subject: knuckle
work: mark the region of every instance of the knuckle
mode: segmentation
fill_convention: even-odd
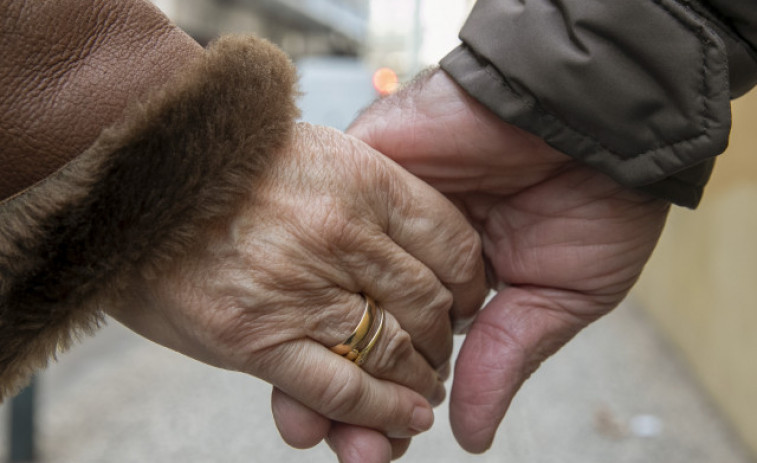
[[[344,299],[339,290],[329,288],[324,292],[328,295],[324,297],[313,296],[310,300],[311,310],[304,322],[307,332],[312,337],[328,347],[341,343],[350,335],[359,324],[363,314],[363,303],[356,300],[357,296]]]
[[[429,269],[425,268],[423,272],[418,272],[417,280],[414,286],[421,295],[432,296],[444,287],[433,272]]]
[[[393,330],[386,340],[386,345],[375,358],[376,359],[373,369],[377,375],[385,376],[396,370],[405,360],[413,354],[414,348],[410,335],[404,330],[399,329]]]
[[[359,411],[363,397],[364,384],[362,375],[356,374],[346,378],[344,382],[330,381],[328,384],[319,394],[323,411],[329,418],[336,419],[352,416]]]
[[[408,277],[406,281],[407,292],[403,298],[409,303],[416,307],[427,309],[428,308],[443,309],[445,304],[448,302],[450,308],[452,304],[452,294],[443,285],[432,271],[424,267],[419,271],[413,272],[413,275]]]
[[[428,331],[434,331],[430,329],[439,325],[439,318],[448,316],[454,301],[454,297],[451,291],[441,285],[437,285],[433,289],[426,292],[421,295],[413,305],[416,309],[413,313],[417,323]]]
[[[458,244],[458,251],[455,255],[456,259],[451,268],[451,275],[453,280],[449,283],[465,283],[470,281],[480,275],[483,269],[483,247],[479,234],[470,228],[460,240]]]
[[[446,313],[450,310],[453,305],[454,301],[454,297],[452,292],[447,289],[443,287],[435,293],[431,303],[429,304],[432,312],[439,314],[440,313]]]
[[[440,365],[451,357],[453,349],[451,327],[446,323],[442,323],[442,318],[448,319],[453,302],[453,294],[444,287],[435,292],[421,310],[415,311],[416,321],[418,327],[414,334],[413,338],[424,356],[434,367]]]

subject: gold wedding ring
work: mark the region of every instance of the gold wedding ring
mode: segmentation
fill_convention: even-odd
[[[365,308],[361,319],[352,334],[341,343],[331,347],[332,351],[354,362],[359,366],[363,364],[368,354],[372,349],[376,343],[383,329],[384,321],[384,312],[382,308],[377,305],[373,299],[367,296],[363,295],[365,302]]]

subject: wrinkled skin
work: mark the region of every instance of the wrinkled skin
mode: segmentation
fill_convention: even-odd
[[[277,408],[282,416],[300,416],[300,409],[317,411],[288,442],[302,447],[331,428],[329,418],[344,423],[341,442],[351,443],[354,430],[381,429],[379,445],[388,443],[384,435],[409,436],[429,427],[433,418],[429,404],[443,400],[442,381],[451,349],[450,317],[464,322],[478,309],[486,292],[480,239],[458,211],[437,192],[356,140],[319,128],[300,126],[266,182],[256,186],[244,210],[227,223],[217,223],[211,240],[163,274],[135,278],[120,304],[109,308],[109,313],[142,335],[209,364],[261,376],[286,392],[290,407]],[[0,177],[0,200],[50,175],[91,144],[104,128],[118,121],[127,103],[138,99],[180,73],[203,55],[203,48],[146,0],[95,2],[88,0],[61,0],[53,2],[0,1],[0,41],[3,51],[0,108],[0,160],[5,170]],[[359,292],[372,296],[388,311],[386,329],[362,370],[324,347],[343,341],[361,317],[363,302]],[[392,454],[407,446],[407,438],[397,438],[382,449]]]
[[[618,305],[636,281],[657,242],[670,204],[624,188],[598,171],[583,166],[546,145],[542,140],[502,121],[460,89],[442,70],[425,74],[398,93],[375,103],[360,115],[348,131],[372,146],[445,194],[464,212],[473,226],[480,232],[493,283],[500,291],[481,311],[469,329],[456,363],[450,402],[450,420],[455,437],[464,449],[478,453],[488,449],[515,393],[539,365],[587,325]],[[359,461],[354,456],[357,447],[365,454],[385,454],[394,442],[374,430],[335,424],[326,436],[342,462]],[[302,407],[296,416],[290,414],[277,422],[284,439],[294,439],[298,431],[289,424],[298,419],[315,419],[312,410]],[[277,397],[274,403],[274,414],[288,398]],[[405,451],[402,446],[394,457]]]
[[[451,317],[471,318],[487,294],[480,239],[459,211],[439,193],[356,139],[325,128],[298,125],[289,148],[280,153],[267,175],[253,188],[242,210],[226,222],[214,224],[208,245],[183,258],[164,274],[137,277],[129,289],[130,296],[109,314],[147,338],[212,365],[255,375],[268,381],[303,405],[332,420],[377,429],[387,436],[406,438],[429,428],[434,420],[430,404],[444,400],[444,385],[436,370],[448,364],[452,343]],[[349,336],[362,315],[364,304],[361,293],[371,296],[386,310],[385,329],[362,369],[327,349]],[[319,422],[303,422],[303,429],[319,431]]]

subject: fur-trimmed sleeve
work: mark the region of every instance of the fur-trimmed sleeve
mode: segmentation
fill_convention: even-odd
[[[98,328],[104,305],[115,297],[133,272],[155,271],[194,246],[202,246],[204,233],[210,223],[232,214],[260,176],[264,174],[271,157],[287,144],[297,113],[295,102],[296,73],[287,57],[269,42],[249,37],[226,37],[215,42],[193,66],[139,103],[130,106],[122,123],[104,130],[92,146],[51,177],[22,194],[0,203],[0,401],[18,389],[59,350],[68,348],[75,339]]]

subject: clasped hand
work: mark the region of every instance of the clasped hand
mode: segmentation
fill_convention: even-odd
[[[301,124],[295,128],[289,147],[278,154],[264,177],[252,186],[243,207],[233,217],[214,223],[205,246],[173,262],[168,272],[151,277],[142,275],[130,285],[129,295],[109,313],[141,335],[209,364],[254,375],[271,383],[285,400],[277,406],[277,417],[285,423],[287,441],[302,448],[319,442],[335,422],[358,426],[400,443],[433,425],[432,405],[443,401],[445,393],[443,385],[452,348],[452,320],[469,320],[479,308],[487,292],[479,236],[462,215],[441,194],[359,140],[333,130]],[[378,301],[385,315],[382,333],[361,367],[328,349],[348,337],[362,317],[364,302],[361,293]],[[308,415],[294,423],[286,418],[298,416],[298,410],[308,410]]]
[[[505,123],[469,97],[440,70],[368,108],[347,132],[367,143],[329,129],[298,125],[289,148],[278,156],[268,175],[251,189],[247,204],[230,221],[216,224],[209,244],[175,263],[171,271],[152,281],[136,281],[129,310],[112,309],[115,317],[146,337],[210,364],[255,375],[273,383],[273,413],[282,438],[295,447],[311,447],[326,438],[342,462],[386,462],[403,454],[412,436],[429,428],[434,420],[430,406],[443,400],[454,323],[464,327],[475,315],[457,361],[450,402],[450,421],[458,442],[472,453],[487,450],[514,394],[533,371],[581,329],[616,306],[635,283],[662,230],[669,204],[632,191],[554,150],[538,138]],[[363,304],[361,293],[374,298],[386,312],[385,330],[362,368],[327,348],[343,341],[360,321]],[[482,254],[497,295],[477,313],[488,290]]]
[[[454,202],[481,236],[491,282],[499,291],[477,315],[467,334],[457,361],[450,399],[450,421],[457,441],[469,452],[484,452],[490,445],[516,391],[538,366],[588,324],[617,306],[638,278],[662,231],[669,204],[623,187],[599,172],[582,165],[548,146],[543,140],[502,121],[458,87],[442,70],[425,74],[398,93],[378,101],[362,113],[347,131],[385,154],[440,191]],[[407,446],[370,430],[335,422],[326,437],[342,461],[388,461],[387,453],[400,456]],[[293,405],[274,393],[274,411],[287,419],[278,418],[279,429],[287,441],[304,434],[294,423],[313,418],[313,411]]]

